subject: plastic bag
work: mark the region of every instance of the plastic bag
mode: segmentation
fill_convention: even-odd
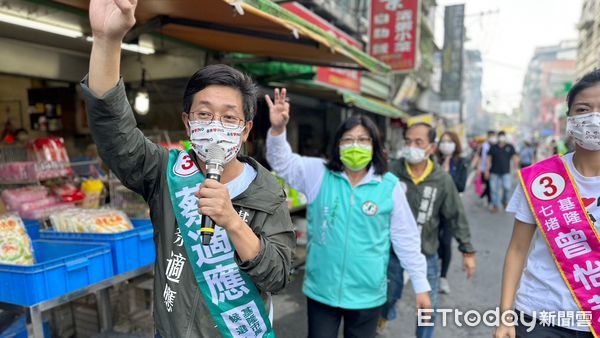
[[[13,214],[8,214],[0,216],[0,264],[23,265],[33,265],[34,263],[33,249],[31,240],[21,219],[21,218]]]
[[[477,175],[477,176],[475,179],[475,191],[478,196],[483,196],[484,190],[485,190],[483,181],[481,175]]]

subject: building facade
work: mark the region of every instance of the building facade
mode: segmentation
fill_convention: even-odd
[[[577,41],[568,40],[556,45],[536,48],[534,55],[530,62],[524,79],[521,109],[521,133],[528,138],[536,136],[547,137],[561,137],[562,131],[560,120],[566,115],[565,97],[576,76]]]
[[[580,20],[578,26],[579,35],[577,49],[577,61],[576,78],[581,78],[584,74],[597,68],[600,66],[600,0],[583,0],[582,9]]]

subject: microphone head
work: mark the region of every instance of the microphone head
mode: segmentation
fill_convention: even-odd
[[[212,143],[207,146],[207,162],[223,164],[225,160],[225,152],[222,147],[216,144]]]

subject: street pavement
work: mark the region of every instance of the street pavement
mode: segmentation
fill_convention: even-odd
[[[454,241],[453,256],[448,277],[452,292],[447,295],[439,295],[438,308],[458,309],[463,312],[475,310],[481,313],[495,308],[499,305],[502,270],[505,252],[512,232],[513,216],[504,212],[490,214],[470,190],[463,198],[471,229],[472,241],[477,251],[477,272],[473,280],[467,280],[462,268],[462,257]],[[275,316],[275,330],[278,337],[291,338],[307,338],[306,299],[301,292],[304,268],[300,267],[294,275],[291,283],[283,292],[274,296]],[[416,312],[412,288],[410,282],[405,288],[403,298],[397,303],[398,319],[389,322],[384,332],[378,337],[385,338],[415,338]],[[491,337],[492,329],[482,324],[476,327],[458,326],[453,323],[453,314],[448,316],[448,326],[440,327],[440,317],[436,323],[436,338],[446,338]]]

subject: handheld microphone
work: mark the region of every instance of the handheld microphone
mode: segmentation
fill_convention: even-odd
[[[219,182],[224,169],[224,164],[225,152],[218,144],[210,144],[207,148],[206,175],[206,179],[213,179]],[[215,225],[213,220],[209,217],[205,215],[201,215],[201,225],[200,232],[203,245],[210,245],[210,243],[215,231]]]

